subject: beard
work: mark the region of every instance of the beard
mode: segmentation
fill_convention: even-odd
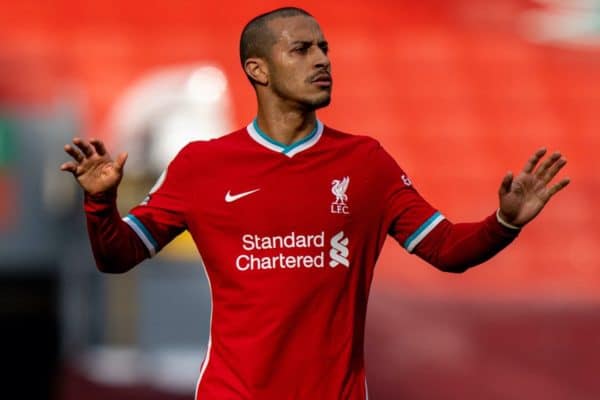
[[[279,98],[285,102],[306,111],[313,111],[328,106],[331,100],[332,85],[328,88],[320,88],[312,83],[313,76],[306,77],[305,79],[299,79],[298,75],[287,71],[281,71],[274,65],[270,65],[271,72],[269,85],[272,92]]]
[[[280,85],[278,81],[271,81],[271,90],[281,99],[288,103],[295,103],[300,108],[306,111],[314,111],[318,109],[323,108],[329,105],[331,101],[331,86],[328,90],[324,89],[319,90],[320,93],[309,93],[303,94],[301,90],[291,88],[284,84]],[[310,88],[314,90],[314,86]]]
[[[318,98],[314,99],[312,99],[309,103],[313,110],[316,110],[320,108],[327,107],[331,102],[331,91],[327,91],[326,93],[322,93],[324,94]]]
[[[323,108],[329,105],[331,101],[331,95],[332,94],[328,93],[327,94],[322,96],[318,98],[309,99],[304,101],[303,104],[308,110],[313,111],[318,109]]]

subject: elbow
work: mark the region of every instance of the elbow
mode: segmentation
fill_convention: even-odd
[[[442,262],[438,261],[432,265],[439,270],[443,272],[456,274],[460,274],[464,273],[468,270],[478,264],[468,263],[456,263]]]
[[[489,259],[489,257],[479,257],[475,258],[471,257],[465,257],[462,255],[442,253],[437,256],[432,264],[441,271],[449,273],[461,274],[472,268],[481,264]]]
[[[456,274],[460,274],[464,273],[471,268],[471,266],[465,265],[453,265],[451,266],[442,266],[444,267],[439,269],[443,271],[443,272]]]
[[[126,272],[132,269],[136,265],[127,264],[116,260],[108,259],[96,259],[96,269],[100,272],[108,274],[121,274]]]
[[[97,270],[102,273],[105,274],[122,274],[130,270],[132,268],[114,268],[116,269],[111,268],[101,267],[97,267]]]
[[[442,262],[438,262],[435,266],[442,271],[446,272],[459,274],[463,273],[472,268],[482,264],[489,260],[492,256],[486,256],[484,257],[474,258],[464,259],[466,258],[457,259],[450,261]]]
[[[127,272],[133,268],[145,258],[134,251],[132,252],[126,249],[109,249],[102,247],[92,245],[92,252],[96,266],[96,269],[100,272],[110,274],[121,274]]]

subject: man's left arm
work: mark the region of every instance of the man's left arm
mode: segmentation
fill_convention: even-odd
[[[567,162],[557,151],[538,166],[539,162],[546,153],[546,149],[540,149],[530,158],[521,172],[515,178],[510,171],[504,178],[499,188],[499,209],[479,223],[460,223],[454,224],[445,219],[437,224],[418,244],[414,249],[414,253],[439,269],[449,272],[462,272],[489,259],[513,241],[523,226],[535,218],[553,196],[569,184],[570,179],[564,178],[554,185],[549,184]]]

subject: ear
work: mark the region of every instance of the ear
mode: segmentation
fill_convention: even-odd
[[[268,68],[267,64],[263,58],[249,58],[245,61],[244,66],[245,71],[248,76],[254,81],[259,84],[264,85],[268,85]]]

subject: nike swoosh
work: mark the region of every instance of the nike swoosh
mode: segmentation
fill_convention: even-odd
[[[252,190],[234,195],[233,195],[228,191],[225,196],[225,202],[230,203],[249,195],[254,193],[260,190],[260,188]]]

